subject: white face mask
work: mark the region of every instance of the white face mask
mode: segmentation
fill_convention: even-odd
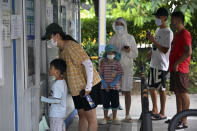
[[[49,48],[53,48],[57,47],[57,40],[55,43],[53,39],[52,39],[48,41],[47,42],[47,47]]]
[[[122,33],[124,31],[124,27],[122,26],[115,26],[115,28],[118,33]]]
[[[161,19],[156,18],[155,20],[155,24],[158,26],[161,26],[162,24],[162,23]]]
[[[107,57],[110,61],[111,60],[115,58],[115,55],[107,55]]]
[[[55,81],[56,79],[56,77],[54,76],[49,76],[49,81]]]

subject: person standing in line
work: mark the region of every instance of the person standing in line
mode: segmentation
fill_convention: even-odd
[[[108,116],[108,110],[111,109],[112,109],[113,118],[112,123],[113,124],[117,125],[121,124],[117,117],[117,111],[119,108],[119,97],[120,81],[122,74],[123,73],[122,68],[119,62],[120,60],[120,55],[116,50],[114,46],[110,44],[108,44],[105,48],[105,52],[103,56],[103,61],[100,65],[100,75],[102,79],[102,95],[103,101],[104,119],[99,123],[102,124],[107,124],[107,123],[110,119]]]
[[[130,116],[131,98],[131,90],[133,86],[133,59],[137,57],[138,55],[138,51],[135,39],[132,35],[128,34],[127,30],[127,26],[126,22],[124,18],[120,17],[115,20],[112,26],[114,31],[115,31],[115,35],[112,36],[109,42],[111,44],[115,46],[120,54],[121,54],[121,58],[120,62],[123,69],[123,74],[121,82],[121,91],[124,93],[125,97],[125,104],[126,110],[124,122],[132,122],[131,116]]]
[[[169,64],[169,56],[171,48],[171,43],[173,39],[173,33],[167,26],[168,12],[165,8],[161,7],[157,11],[154,15],[155,15],[155,23],[158,27],[156,30],[155,37],[154,37],[150,34],[147,35],[148,39],[153,43],[153,48],[147,53],[148,57],[151,57],[150,67],[148,79],[148,84],[150,88],[150,93],[153,105],[152,112],[152,120],[160,120],[165,119],[167,118],[165,114],[166,94],[166,77],[168,72]],[[160,95],[160,112],[158,112],[157,99],[157,89]]]
[[[58,47],[59,49],[60,54],[60,58],[66,61],[66,64],[67,68],[65,74],[64,72],[64,77],[66,80],[68,84],[69,90],[72,96],[75,107],[78,111],[79,120],[78,129],[80,131],[87,131],[87,129],[90,131],[97,131],[98,126],[97,122],[96,113],[96,108],[98,104],[100,104],[101,79],[98,73],[94,67],[89,57],[82,47],[71,37],[67,35],[63,32],[62,27],[55,23],[51,23],[53,24],[48,25],[46,29],[46,33],[42,38],[43,40],[47,40],[47,45],[49,45],[52,47]]]
[[[191,47],[192,40],[190,32],[184,27],[184,15],[182,12],[178,11],[177,12],[173,12],[171,15],[171,29],[175,31],[176,31],[175,37],[174,37],[172,45],[172,50],[170,54],[170,69],[169,67],[170,73],[170,91],[174,92],[176,96],[177,112],[177,113],[187,109],[189,109],[190,104],[190,100],[188,92],[189,72],[189,68],[192,52],[192,45]],[[187,118],[185,116],[179,123],[176,128],[177,129],[181,129],[188,128]]]

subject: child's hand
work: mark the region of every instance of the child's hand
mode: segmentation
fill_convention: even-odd
[[[43,96],[41,96],[41,102],[44,102],[45,101],[45,97]]]

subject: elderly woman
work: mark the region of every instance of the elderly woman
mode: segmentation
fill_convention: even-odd
[[[101,82],[101,79],[99,75],[93,66],[93,65],[89,57],[80,45],[71,37],[65,34],[62,29],[58,24],[55,23],[49,24],[46,29],[46,33],[44,37],[43,36],[43,40],[48,40],[46,43],[52,47],[58,47],[60,51],[60,58],[61,58],[66,61],[66,67],[67,65],[66,73],[64,74],[70,91],[74,102],[75,107],[78,111],[79,119],[79,124],[78,129],[81,131],[87,131],[88,128],[89,130],[90,131],[97,131],[98,126],[97,124],[96,111],[96,107],[99,102],[98,100],[99,98]],[[82,91],[86,92],[82,95],[81,93]],[[93,99],[90,101],[88,100]]]
[[[133,80],[133,59],[137,57],[138,55],[138,50],[136,44],[135,39],[132,35],[128,34],[127,30],[127,26],[126,22],[124,18],[117,18],[113,24],[112,26],[114,31],[115,31],[115,35],[112,36],[110,41],[109,43],[115,46],[118,50],[121,55],[121,59],[120,62],[124,72],[122,78],[121,87],[122,87],[121,89],[125,96],[125,103],[126,111],[125,122],[132,122],[131,117],[129,114],[130,113],[131,99],[131,92]]]

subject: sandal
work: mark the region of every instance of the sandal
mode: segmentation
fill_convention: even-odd
[[[121,123],[117,118],[113,120],[112,119],[112,124],[116,125],[120,125]]]
[[[160,120],[168,119],[167,118],[165,115],[159,114],[161,119]]]
[[[152,114],[152,120],[162,120],[168,118],[165,116],[162,117],[160,114]]]
[[[152,114],[152,120],[160,120],[161,118],[162,117],[158,114]]]
[[[176,128],[177,130],[180,129],[184,129],[188,128],[188,125],[186,125],[182,122],[178,124],[177,124]]]
[[[102,119],[99,124],[104,125],[112,121],[113,120],[109,118],[111,117],[106,117]]]
[[[123,122],[131,123],[132,121],[131,117],[132,116],[128,115],[124,118],[126,119],[123,119]]]

